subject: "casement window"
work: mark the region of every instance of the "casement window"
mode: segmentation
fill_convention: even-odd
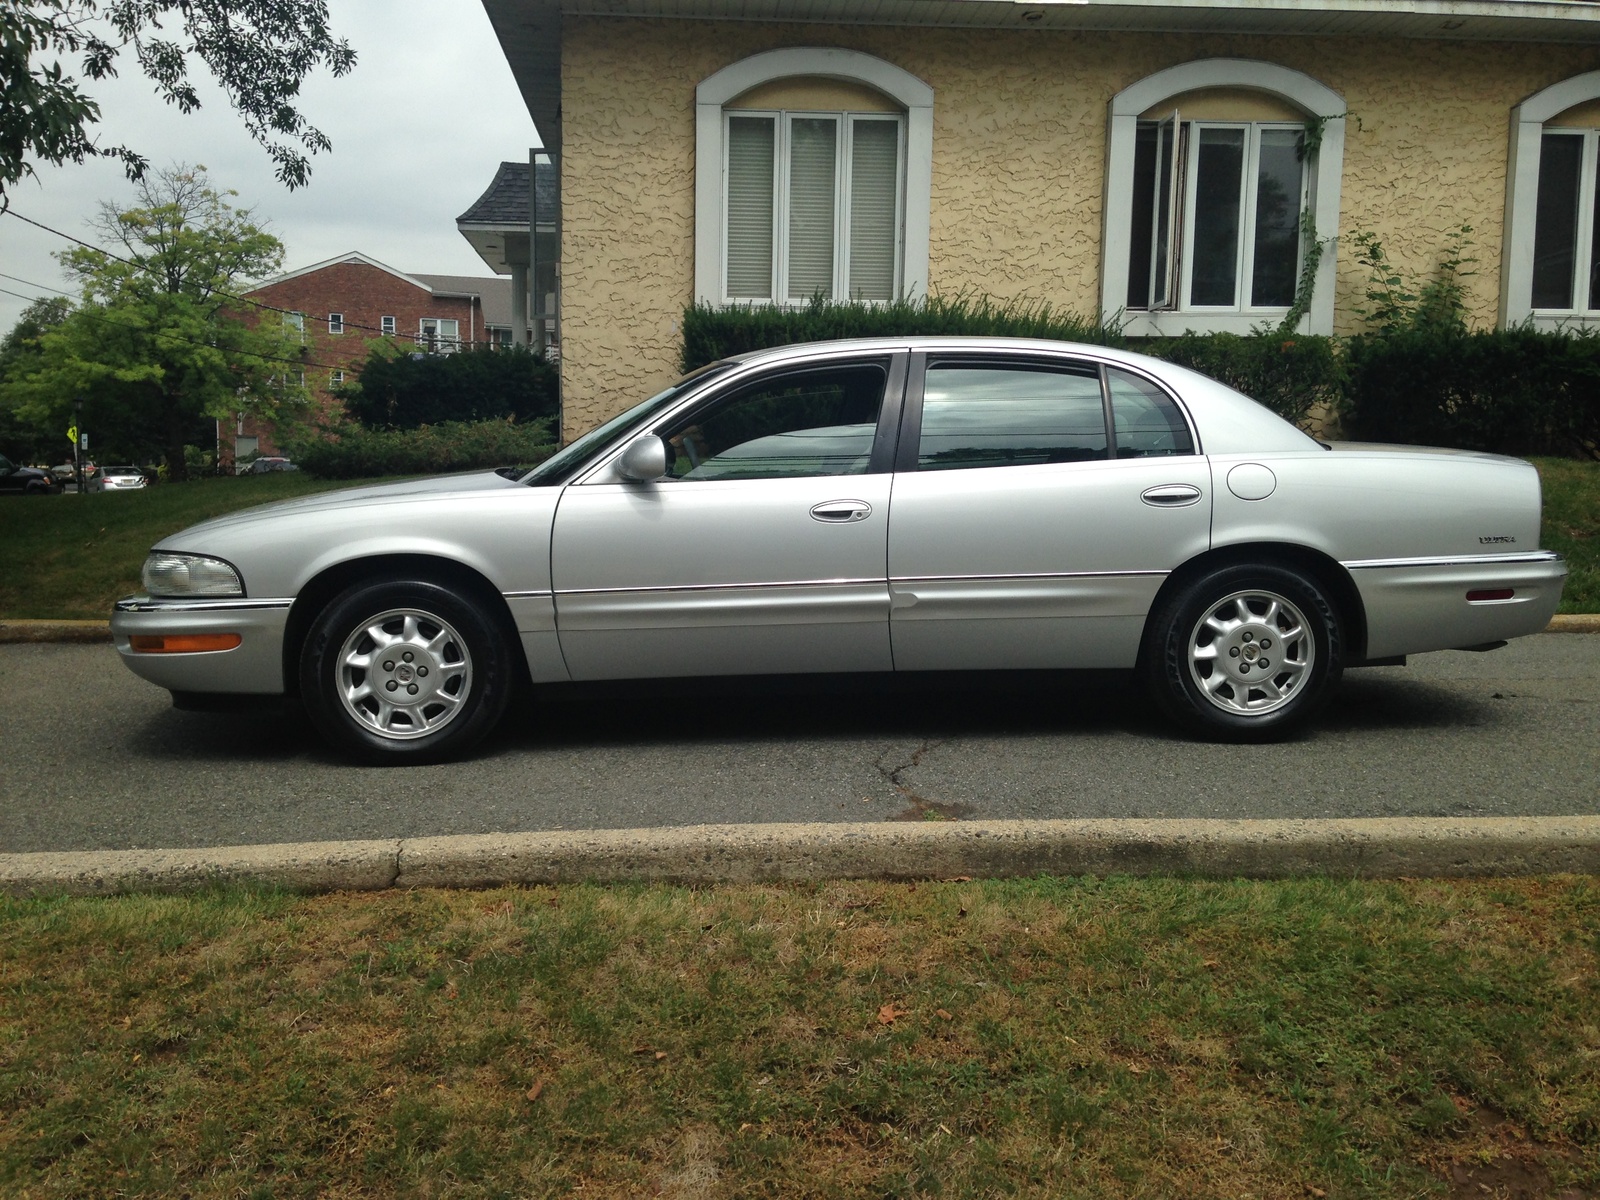
[[[330,335],[342,335],[344,331],[344,318],[342,313],[330,313],[328,316],[328,331]]]
[[[1117,93],[1110,104],[1100,300],[1102,317],[1134,337],[1220,332],[1246,333],[1264,323],[1275,323],[1293,310],[1312,248],[1322,247],[1299,330],[1309,333],[1332,333],[1336,255],[1328,251],[1338,232],[1346,107],[1342,96],[1304,73],[1267,61],[1217,58],[1181,63],[1146,76]]]
[[[1531,277],[1531,305],[1535,312],[1600,314],[1600,231],[1595,224],[1600,208],[1596,203],[1597,144],[1600,130],[1548,129],[1541,136]]]
[[[726,113],[726,237],[725,282],[727,299],[802,302],[817,294],[833,299],[891,300],[901,293],[902,235],[905,123],[901,116],[878,113],[731,112]]]
[[[396,317],[392,315],[385,315],[380,317],[380,331],[382,336],[392,336],[396,334],[397,328]]]
[[[1129,246],[1127,305],[1128,310],[1245,312],[1267,316],[1287,311],[1294,301],[1303,253],[1301,224],[1309,199],[1304,126],[1257,122],[1186,121],[1176,111],[1164,121],[1139,121],[1135,140],[1132,235]]]
[[[455,319],[431,318],[421,318],[419,322],[418,344],[433,353],[451,353],[459,348],[459,321]]]

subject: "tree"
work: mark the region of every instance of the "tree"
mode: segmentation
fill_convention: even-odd
[[[57,256],[82,287],[82,300],[57,326],[39,335],[34,362],[4,381],[4,396],[27,421],[66,429],[75,400],[84,403],[84,428],[130,456],[161,452],[172,479],[186,479],[185,444],[193,440],[197,422],[248,410],[278,421],[291,420],[306,407],[301,337],[278,313],[242,306],[235,296],[246,280],[263,277],[282,266],[283,245],[211,185],[203,168],[174,167],[149,176],[138,185],[140,204],[126,209],[103,203],[95,225],[105,242],[119,246],[121,254],[79,247]]]
[[[0,396],[4,396],[6,381],[19,378],[35,369],[40,359],[40,339],[45,332],[60,325],[70,312],[71,304],[64,298],[42,298],[30,304],[0,344]],[[53,432],[23,419],[10,403],[0,402],[0,452],[17,462],[54,461],[64,454],[65,441],[64,430]]]
[[[322,65],[340,77],[353,69],[356,52],[330,32],[326,0],[0,0],[0,210],[8,203],[8,189],[32,172],[35,159],[58,165],[96,156],[119,158],[133,182],[143,178],[149,162],[130,146],[98,146],[91,129],[100,118],[100,107],[54,54],[82,54],[82,75],[91,81],[116,76],[119,56],[128,50],[165,100],[186,114],[201,107],[189,74],[190,58],[198,58],[224,89],[251,135],[275,161],[277,177],[291,189],[307,182],[310,172],[308,155],[331,148],[327,137],[307,122],[294,103],[305,77]]]

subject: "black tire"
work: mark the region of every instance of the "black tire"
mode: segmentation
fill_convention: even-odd
[[[1189,731],[1215,741],[1256,742],[1283,739],[1302,728],[1323,709],[1343,674],[1344,640],[1338,612],[1315,579],[1291,568],[1268,565],[1239,565],[1217,569],[1177,589],[1152,613],[1141,658],[1145,681],[1154,701],[1168,717]]]
[[[370,763],[397,765],[440,761],[463,754],[493,729],[504,712],[515,678],[506,635],[479,603],[426,579],[387,579],[359,583],[333,599],[312,624],[300,660],[301,698],[312,725],[334,746]]]

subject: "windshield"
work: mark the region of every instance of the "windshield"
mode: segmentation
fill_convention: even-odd
[[[575,440],[536,468],[520,481],[530,486],[556,486],[567,482],[587,461],[591,453],[614,441],[630,428],[642,424],[680,398],[687,389],[731,368],[735,364],[717,361],[690,373],[663,391]]]

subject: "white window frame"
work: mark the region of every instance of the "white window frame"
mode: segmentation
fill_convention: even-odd
[[[1190,127],[1189,152],[1185,168],[1182,233],[1180,239],[1181,272],[1178,311],[1194,314],[1246,313],[1254,322],[1286,315],[1290,306],[1253,306],[1248,295],[1253,284],[1260,141],[1262,130],[1282,129],[1303,131],[1304,125],[1285,122],[1199,120],[1182,123]],[[1241,209],[1235,265],[1235,304],[1205,307],[1191,303],[1194,235],[1198,193],[1198,156],[1201,132],[1206,129],[1241,129],[1245,131]],[[1303,162],[1299,211],[1304,213],[1308,200],[1309,172]],[[1296,260],[1297,281],[1305,249],[1303,237]]]
[[[1600,98],[1600,69],[1565,79],[1530,96],[1512,110],[1505,224],[1501,269],[1500,325],[1510,326],[1527,322],[1541,329],[1600,325],[1600,310],[1587,309],[1587,288],[1574,287],[1575,308],[1562,310],[1532,308],[1532,279],[1540,163],[1545,123],[1573,106]],[[1561,127],[1563,131],[1586,139],[1580,177],[1578,263],[1584,262],[1591,245],[1596,163],[1595,129]]]
[[[334,387],[342,385],[345,381],[345,371],[341,369],[335,369],[330,372],[329,386]]]
[[[718,306],[729,303],[766,303],[762,301],[728,300],[725,286],[726,230],[726,105],[759,85],[797,77],[823,78],[868,86],[890,98],[903,112],[900,253],[897,277],[900,294],[912,299],[927,296],[931,189],[933,89],[907,71],[860,51],[820,47],[791,47],[758,54],[731,64],[702,81],[696,92],[695,295],[699,302]]]
[[[448,354],[455,352],[460,346],[459,328],[460,320],[456,318],[420,317],[418,324],[417,344],[435,353]],[[454,330],[448,337],[444,332],[444,325],[452,326]],[[426,327],[431,324],[438,327],[431,337]]]
[[[726,294],[728,243],[723,238],[721,274],[723,293],[719,304],[764,304],[776,301],[789,306],[805,304],[810,297],[788,295],[788,244],[791,158],[789,148],[794,120],[829,120],[836,126],[835,153],[834,244],[831,295],[835,299],[849,299],[849,281],[854,124],[858,120],[895,121],[898,126],[896,164],[896,242],[894,250],[895,275],[891,290],[893,296],[903,295],[903,281],[906,141],[904,115],[880,112],[785,110],[724,109],[724,171],[723,204],[726,212],[728,125],[734,118],[768,119],[775,121],[773,192],[773,258],[771,271],[772,297],[731,297]]]
[[[305,341],[305,313],[296,311],[289,311],[282,314],[284,327],[295,335],[302,345]]]
[[[327,318],[328,324],[328,333],[331,335],[342,335],[344,331],[344,321],[342,313],[329,313]]]
[[[397,332],[397,317],[390,315],[385,315],[380,317],[380,333],[384,336],[395,336]]]
[[[1309,201],[1317,240],[1327,244],[1317,271],[1310,308],[1298,327],[1302,333],[1332,334],[1336,250],[1345,134],[1345,104],[1341,95],[1306,74],[1272,63],[1256,60],[1218,58],[1183,63],[1143,78],[1114,96],[1109,107],[1101,276],[1101,314],[1106,321],[1119,321],[1129,336],[1177,335],[1186,331],[1247,333],[1278,309],[1252,310],[1187,309],[1188,265],[1176,310],[1126,311],[1131,238],[1149,236],[1150,230],[1133,231],[1132,222],[1135,146],[1140,115],[1183,93],[1210,88],[1245,88],[1285,100],[1322,122],[1322,142],[1307,165]],[[1239,122],[1268,125],[1274,122]]]

